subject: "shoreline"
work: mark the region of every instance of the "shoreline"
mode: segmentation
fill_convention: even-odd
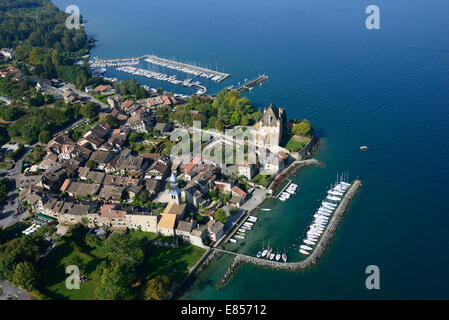
[[[222,279],[218,284],[218,287],[222,287],[226,285],[240,265],[242,263],[248,263],[258,266],[281,270],[294,271],[305,270],[313,266],[318,263],[325,253],[337,231],[338,227],[340,224],[352,201],[358,193],[362,185],[362,181],[356,179],[353,184],[346,194],[337,208],[328,226],[316,246],[313,252],[304,260],[297,262],[288,262],[286,263],[263,259],[241,254],[237,254],[233,262],[224,275]]]

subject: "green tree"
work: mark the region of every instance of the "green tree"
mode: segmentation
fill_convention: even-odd
[[[36,287],[37,279],[37,271],[35,267],[31,262],[25,261],[26,262],[21,262],[17,264],[14,270],[14,274],[12,280],[13,284],[22,288],[28,291],[32,291]]]
[[[137,198],[142,204],[146,204],[146,203],[151,200],[150,199],[149,193],[145,190],[143,190],[137,197]]]
[[[131,268],[125,265],[116,265],[118,266],[113,266],[103,269],[103,273],[101,277],[101,281],[100,285],[96,290],[96,294],[98,298],[105,300],[131,300],[135,299],[136,295],[132,287],[133,282],[135,279],[133,271]]]
[[[92,169],[97,168],[98,164],[93,160],[88,160],[86,163],[86,167],[90,169]]]
[[[227,220],[226,213],[222,208],[220,208],[215,212],[214,217],[217,221],[219,221],[223,223],[226,223]]]
[[[105,121],[113,128],[118,128],[120,124],[118,120],[114,117],[113,116],[108,114],[107,116],[106,114]]]
[[[43,143],[44,144],[48,143],[52,138],[52,135],[50,131],[46,130],[42,131],[41,131],[38,138],[39,142]]]
[[[134,143],[142,139],[142,135],[139,133],[135,131],[132,131],[129,136],[128,139],[128,140],[130,143]]]
[[[91,119],[97,116],[98,116],[99,113],[101,109],[101,107],[99,104],[91,102],[89,102],[82,106],[81,107],[79,111],[81,115],[87,118]]]
[[[101,245],[101,241],[95,236],[91,234],[90,234],[86,236],[86,244],[91,247],[94,248],[99,248]]]
[[[233,126],[235,126],[239,124],[241,119],[240,118],[240,114],[236,111],[234,111],[232,115],[230,120],[230,124]]]
[[[9,141],[9,136],[8,132],[6,128],[2,126],[0,126],[0,145],[2,145]]]
[[[169,278],[165,275],[159,275],[154,278],[149,280],[148,280],[145,286],[144,296],[145,300],[164,300],[170,297],[171,294],[170,289],[170,282]]]
[[[218,119],[217,121],[216,119],[215,125],[215,129],[221,132],[223,132],[225,128],[225,126],[224,122],[220,119]]]
[[[299,123],[294,123],[291,130],[293,134],[300,136],[306,136],[310,133],[311,129],[311,125],[309,121],[306,119]]]
[[[110,260],[114,263],[119,265],[124,264],[131,266],[136,266],[140,265],[143,261],[144,254],[142,249],[140,247],[138,241],[132,238],[129,234],[123,233],[114,233],[105,240],[103,248],[104,252]]]

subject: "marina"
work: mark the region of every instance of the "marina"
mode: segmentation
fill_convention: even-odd
[[[211,80],[215,82],[221,82],[230,77],[230,74],[224,73],[209,69],[201,67],[166,59],[161,58],[153,55],[149,56],[146,56],[145,61],[149,63],[165,67],[171,69],[183,72],[189,74],[206,78]]]
[[[355,180],[347,190],[341,201],[336,208],[327,227],[323,232],[320,238],[315,241],[309,241],[316,243],[314,250],[309,250],[305,247],[302,248],[300,253],[307,257],[303,260],[298,262],[286,262],[274,261],[271,259],[266,259],[265,257],[271,257],[272,249],[265,249],[262,253],[260,257],[246,255],[219,249],[214,249],[219,251],[235,255],[234,261],[228,269],[219,284],[220,286],[224,286],[241,263],[246,263],[253,264],[258,266],[276,269],[294,271],[307,269],[315,265],[324,254],[336,232],[338,227],[342,220],[351,202],[355,198],[363,183],[359,180]]]
[[[207,93],[207,87],[202,85],[200,81],[195,81],[188,77],[185,79],[179,79],[174,75],[143,69],[139,66],[142,61],[155,65],[187,74],[191,76],[201,77],[211,81],[219,83],[230,77],[230,74],[224,73],[209,69],[162,58],[152,55],[145,55],[147,56],[129,58],[109,59],[101,59],[96,57],[89,61],[89,65],[94,76],[101,77],[116,83],[117,78],[109,78],[102,76],[109,70],[106,68],[115,68],[115,70],[138,76],[148,77],[147,78],[170,83],[176,85],[181,85],[185,87],[197,87],[196,95],[199,96]],[[81,60],[78,64],[82,64]]]
[[[249,216],[243,219],[241,223],[237,226],[231,234],[230,239],[229,237],[228,242],[233,243],[237,243],[239,239],[240,240],[244,240],[248,232],[251,231],[255,223],[257,222],[258,218],[254,216],[250,215]],[[263,255],[261,251],[259,256]]]

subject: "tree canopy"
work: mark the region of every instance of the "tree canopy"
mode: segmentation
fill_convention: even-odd
[[[144,295],[144,300],[162,300],[166,299],[171,295],[170,288],[170,282],[168,277],[164,275],[159,275],[154,278],[147,281],[145,288]]]
[[[101,106],[98,104],[93,102],[89,102],[80,107],[79,113],[84,117],[91,119],[97,116],[98,116],[99,113],[101,109]]]
[[[103,249],[105,254],[107,255],[111,262],[115,264],[120,265],[136,266],[142,263],[144,254],[137,241],[128,234],[124,233],[113,233],[104,243]]]
[[[220,208],[215,212],[214,217],[217,221],[219,221],[223,223],[226,223],[227,220],[226,213],[223,208]]]
[[[312,128],[310,122],[306,119],[302,120],[304,121],[298,123],[294,123],[291,130],[292,133],[299,136],[308,136],[310,133]]]

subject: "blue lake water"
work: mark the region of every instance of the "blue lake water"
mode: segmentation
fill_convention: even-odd
[[[273,210],[257,212],[261,220],[239,251],[255,254],[269,239],[271,247],[287,251],[291,260],[300,259],[296,249],[318,203],[338,174],[346,171],[364,181],[361,191],[353,203],[324,258],[312,270],[294,273],[274,271],[243,264],[227,287],[217,290],[215,285],[231,262],[228,256],[211,263],[183,299],[334,299],[449,298],[449,199],[448,195],[449,167],[449,18],[449,2],[442,0],[411,1],[309,0],[300,1],[234,0],[198,1],[166,0],[98,1],[78,0],[77,4],[88,22],[87,31],[99,41],[91,55],[103,58],[117,58],[152,54],[185,62],[193,62],[232,74],[225,82],[208,86],[212,92],[264,73],[269,76],[269,81],[247,94],[255,105],[265,107],[272,102],[286,109],[289,117],[308,118],[323,141],[316,157],[326,164],[325,168],[311,167],[300,170],[293,180],[302,187],[296,197],[284,203],[271,201],[264,204]],[[381,30],[366,30],[365,25],[365,8],[372,4],[380,6]],[[369,291],[365,287],[365,268],[369,265],[379,265],[381,289]],[[74,1],[56,0],[55,4],[64,9]],[[178,91],[160,82],[153,86]],[[360,145],[368,145],[370,150],[363,152],[359,150]]]

